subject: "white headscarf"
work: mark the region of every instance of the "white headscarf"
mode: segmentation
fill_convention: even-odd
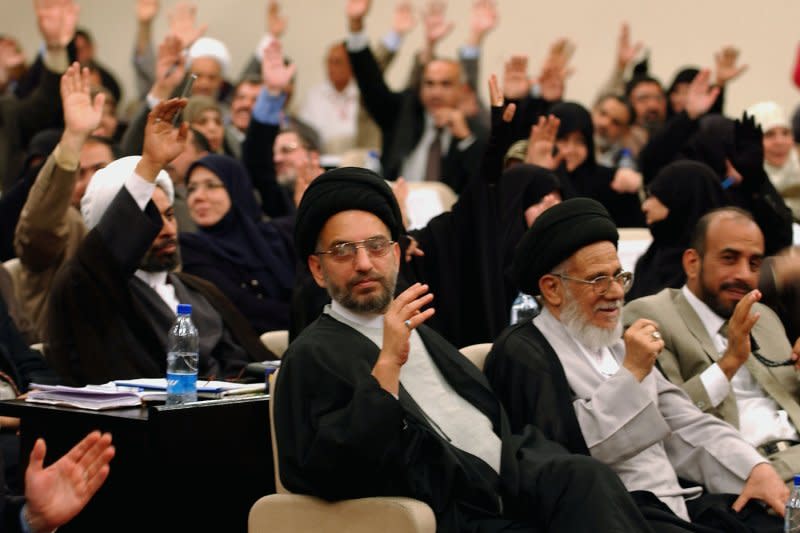
[[[141,156],[128,156],[116,160],[96,172],[92,177],[81,201],[81,213],[88,230],[97,225],[114,198],[124,185],[127,179],[133,174]],[[168,174],[162,170],[156,177],[155,184],[163,190],[167,196],[171,205],[174,200],[174,189],[173,184]]]
[[[201,37],[195,41],[189,50],[186,65],[187,69],[190,68],[193,59],[201,57],[210,57],[216,60],[220,64],[222,77],[226,77],[231,61],[231,57],[227,47],[222,41],[208,37]]]

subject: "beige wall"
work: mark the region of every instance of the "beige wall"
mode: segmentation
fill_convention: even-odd
[[[729,90],[726,111],[733,116],[746,106],[762,99],[774,99],[791,113],[800,94],[790,81],[799,34],[800,4],[797,0],[627,0],[562,0],[548,3],[540,0],[498,0],[501,26],[487,38],[483,54],[482,78],[502,71],[503,60],[511,53],[530,53],[534,68],[540,63],[549,42],[562,35],[573,39],[578,47],[573,61],[576,72],[568,83],[567,98],[590,104],[597,86],[606,78],[612,65],[618,27],[622,19],[630,22],[634,39],[643,39],[651,50],[651,70],[667,84],[680,65],[691,63],[711,66],[713,54],[722,44],[735,44],[741,48],[743,61],[751,67]],[[284,49],[299,65],[298,94],[301,98],[305,88],[323,79],[322,54],[328,44],[345,36],[344,0],[282,0],[283,9],[289,19]],[[134,0],[81,0],[81,23],[91,29],[98,43],[100,59],[114,70],[125,87],[126,98],[134,97],[133,75],[129,57],[135,31]],[[197,0],[200,20],[211,24],[207,35],[225,40],[234,56],[233,74],[237,75],[263,32],[266,0]],[[0,4],[0,32],[19,36],[30,56],[38,45],[38,36],[30,0],[3,0]],[[466,36],[471,0],[450,0],[449,15],[458,25],[441,46],[441,53],[452,55]],[[367,25],[369,34],[376,39],[389,29],[394,0],[375,0]],[[408,37],[398,62],[389,70],[390,83],[397,87],[405,80],[411,53],[421,42],[421,30],[418,26]],[[162,0],[162,11],[154,28],[157,41],[166,31],[165,12],[177,0]]]

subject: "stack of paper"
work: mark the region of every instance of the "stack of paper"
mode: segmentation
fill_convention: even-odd
[[[198,379],[197,386],[198,398],[203,398],[207,399],[228,397],[238,395],[257,394],[264,393],[266,389],[264,382],[251,384],[247,384],[212,380],[206,380]],[[166,391],[166,378],[140,378],[129,380],[118,380],[114,382],[118,390],[130,390],[136,392],[145,393],[148,391]]]
[[[141,405],[142,400],[139,394],[130,390],[119,390],[115,387],[106,385],[91,385],[84,387],[55,386],[32,383],[25,400],[29,402],[51,404],[94,410],[99,410],[137,406]]]

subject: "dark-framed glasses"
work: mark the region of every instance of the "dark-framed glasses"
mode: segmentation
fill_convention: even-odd
[[[313,252],[316,255],[330,255],[333,259],[341,261],[348,261],[353,259],[357,254],[359,248],[364,248],[370,257],[381,257],[387,254],[395,242],[384,237],[378,236],[359,241],[347,242],[337,244],[326,250]]]
[[[614,276],[600,276],[591,280],[587,280],[571,277],[563,274],[555,273],[550,274],[563,280],[567,280],[585,284],[592,285],[593,290],[596,295],[603,295],[607,293],[611,287],[612,282],[617,281],[621,286],[625,294],[631,289],[633,278],[633,273],[624,271]]]

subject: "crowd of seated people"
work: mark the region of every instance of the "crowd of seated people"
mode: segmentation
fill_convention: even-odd
[[[259,338],[269,331],[289,332],[276,425],[288,488],[332,499],[381,494],[409,495],[430,504],[443,531],[575,526],[560,508],[587,495],[565,486],[563,503],[546,498],[540,485],[583,476],[606,498],[586,511],[613,529],[644,531],[769,531],[779,522],[792,476],[800,471],[800,257],[793,247],[793,223],[800,219],[800,160],[792,116],[767,91],[741,112],[724,108],[725,92],[746,70],[735,47],[722,47],[711,65],[680,65],[668,86],[653,75],[627,24],[622,24],[610,79],[598,80],[593,103],[565,98],[575,44],[566,37],[552,43],[532,76],[529,57],[507,50],[501,72],[479,76],[482,45],[500,24],[501,1],[473,0],[468,14],[449,13],[445,0],[428,0],[423,7],[397,0],[388,34],[371,43],[367,31],[371,0],[343,0],[341,40],[317,45],[326,78],[302,95],[295,92],[297,68],[282,37],[292,30],[277,0],[266,2],[266,33],[246,58],[235,58],[186,0],[162,10],[158,0],[134,0],[136,29],[131,65],[108,65],[90,28],[82,27],[75,0],[34,1],[42,47],[29,58],[11,33],[0,38],[0,249],[10,271],[0,277],[0,399],[23,397],[33,381],[81,386],[165,374],[167,333],[178,303],[191,303],[200,335],[200,375],[240,380],[248,363],[279,358]],[[3,470],[10,493],[22,496],[14,419],[0,419]],[[424,38],[402,89],[387,82],[387,70],[419,21]],[[631,272],[624,272],[617,256],[618,228],[640,228],[652,237]],[[457,348],[493,342],[485,372],[460,364]],[[535,318],[511,325],[510,308],[520,293],[533,297]],[[454,58],[439,53],[441,41],[462,21],[469,31]],[[409,190],[430,181],[451,190],[453,206]],[[410,223],[414,202],[426,202],[427,220]],[[115,75],[132,67],[136,87],[124,87]],[[316,379],[319,397],[304,399],[300,390]],[[163,15],[168,31],[158,42],[152,27]],[[384,446],[408,462],[378,454],[369,447]],[[330,485],[346,471],[353,474],[346,487]],[[464,487],[443,494],[442,479]],[[646,480],[640,473],[649,467],[660,473]]]

